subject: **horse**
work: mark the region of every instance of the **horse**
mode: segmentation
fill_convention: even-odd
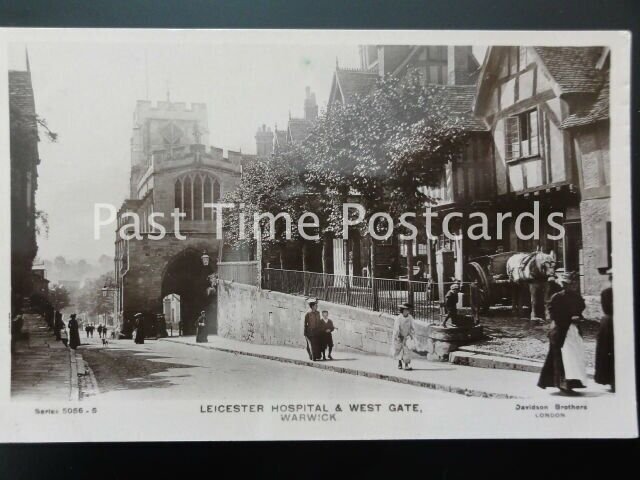
[[[531,320],[546,319],[545,302],[550,290],[550,284],[549,279],[555,277],[556,256],[553,251],[549,254],[538,251],[528,253],[516,253],[507,260],[506,265],[507,274],[512,287],[512,309],[521,318],[522,304],[522,287],[528,286],[531,304]]]

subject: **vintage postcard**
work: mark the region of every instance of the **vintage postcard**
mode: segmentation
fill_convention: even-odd
[[[213,30],[0,29],[2,179],[0,304],[5,324],[0,331],[0,442],[31,442],[210,440],[491,438],[601,438],[637,436],[630,191],[630,33],[624,32]]]

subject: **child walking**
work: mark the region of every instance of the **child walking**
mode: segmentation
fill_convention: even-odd
[[[334,360],[331,354],[334,346],[332,337],[332,333],[335,329],[334,325],[331,319],[329,319],[329,314],[327,310],[322,310],[322,319],[324,322],[323,342],[322,349],[322,354],[323,360],[329,359],[330,360]],[[329,355],[325,356],[325,352],[328,347],[328,354]]]

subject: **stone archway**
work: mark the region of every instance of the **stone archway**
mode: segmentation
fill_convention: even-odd
[[[184,335],[195,335],[195,320],[203,309],[206,313],[209,334],[217,334],[217,293],[210,293],[208,276],[216,272],[217,266],[212,262],[207,266],[203,266],[201,258],[202,252],[192,248],[187,248],[173,257],[166,266],[163,274],[160,301],[172,293],[178,295],[180,299],[180,314],[183,325]]]

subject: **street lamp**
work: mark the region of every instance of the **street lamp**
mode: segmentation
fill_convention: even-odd
[[[114,317],[114,321],[116,321],[117,315],[117,300],[116,302],[117,289],[114,284],[110,282],[105,284],[101,290],[103,298],[108,297],[110,293],[114,294],[112,298],[113,302]]]
[[[209,264],[210,258],[206,250],[202,253],[201,259],[203,266],[207,267]]]

